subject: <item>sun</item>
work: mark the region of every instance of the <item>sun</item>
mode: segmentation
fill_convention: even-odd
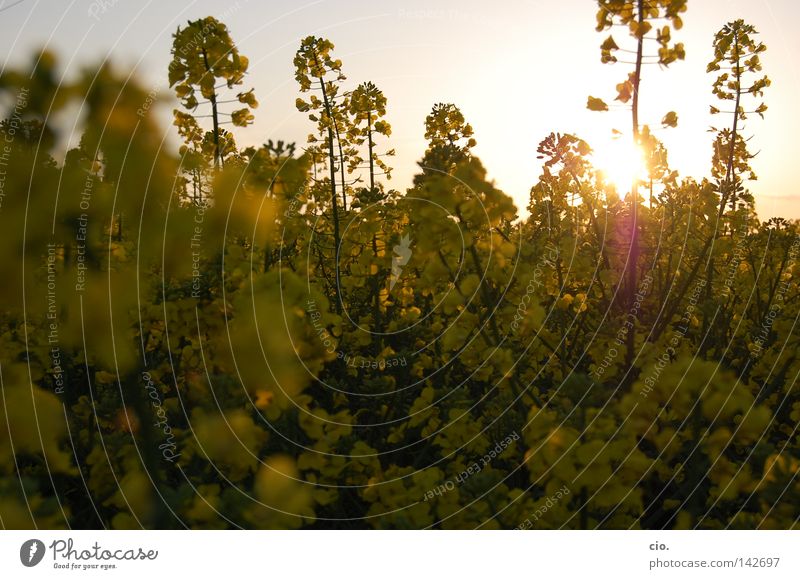
[[[594,166],[602,172],[608,182],[612,184],[620,195],[629,192],[634,179],[647,180],[647,170],[642,149],[632,143],[628,138],[611,138],[604,145],[595,149],[592,154]]]

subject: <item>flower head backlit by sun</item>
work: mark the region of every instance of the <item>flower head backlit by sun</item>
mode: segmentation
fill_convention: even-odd
[[[619,138],[609,141],[605,146],[596,148],[593,153],[593,163],[597,169],[601,171],[607,181],[615,187],[618,193],[622,194],[630,191],[634,178],[643,181],[647,179],[648,173],[642,149],[627,139]]]

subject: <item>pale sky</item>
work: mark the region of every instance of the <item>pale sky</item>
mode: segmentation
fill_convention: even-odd
[[[593,0],[506,0],[493,3],[471,0],[385,2],[377,0],[249,0],[180,2],[169,0],[0,0],[0,57],[3,67],[27,60],[32,51],[45,45],[57,53],[67,74],[109,58],[121,68],[132,68],[148,88],[157,88],[162,98],[171,95],[165,80],[173,31],[188,20],[212,14],[225,22],[241,52],[251,59],[247,87],[253,86],[260,103],[253,126],[235,131],[239,145],[260,144],[271,138],[303,143],[313,126],[293,105],[298,93],[291,62],[301,37],[311,34],[326,36],[335,44],[351,89],[364,80],[374,81],[388,98],[387,118],[394,128],[390,146],[397,150],[391,187],[403,190],[409,184],[425,148],[424,119],[434,102],[454,102],[475,128],[476,152],[499,187],[513,197],[522,212],[540,170],[535,146],[551,131],[575,132],[597,149],[607,146],[612,126],[628,131],[630,117],[623,111],[602,115],[585,109],[588,94],[613,100],[615,84],[625,78],[629,66],[600,64],[599,45],[608,34],[594,32],[596,4]],[[669,148],[671,165],[683,174],[702,178],[708,171],[711,150],[708,126],[728,121],[708,114],[712,76],[705,74],[714,33],[725,23],[740,17],[757,27],[769,49],[761,60],[773,84],[766,92],[766,120],[752,116],[745,128],[752,151],[761,151],[753,163],[760,180],[751,184],[760,217],[800,218],[800,188],[795,174],[800,160],[800,72],[800,38],[795,29],[800,20],[800,3],[795,0],[689,0],[683,28],[672,36],[686,45],[687,58],[665,70],[650,65],[643,74],[641,122],[657,126],[666,111],[675,110],[679,116],[679,128],[656,132]],[[171,105],[163,106],[164,130],[174,131],[169,125]]]

